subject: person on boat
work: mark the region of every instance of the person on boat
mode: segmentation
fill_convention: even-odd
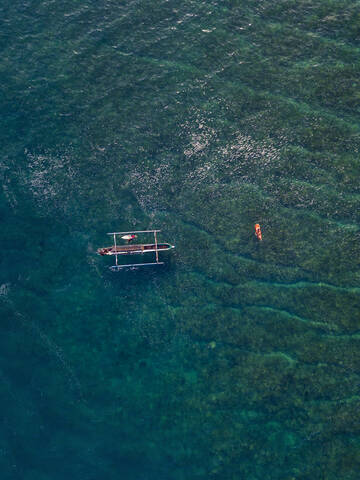
[[[255,224],[255,236],[256,236],[258,240],[262,240],[262,235],[261,231],[260,226],[259,224]]]
[[[121,237],[122,239],[127,240],[128,243],[130,243],[135,239],[137,238],[137,235],[132,234],[128,234],[126,235],[125,235]]]

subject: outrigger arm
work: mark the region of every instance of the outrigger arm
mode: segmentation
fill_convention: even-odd
[[[113,234],[114,238],[114,242],[115,252],[117,252],[116,245],[116,235],[115,233]],[[118,256],[119,255],[115,254],[115,258],[116,266],[118,266]]]

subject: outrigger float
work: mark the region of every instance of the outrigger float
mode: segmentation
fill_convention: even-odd
[[[157,238],[157,234],[161,230],[147,230],[143,231],[119,232],[107,233],[113,236],[114,244],[113,246],[100,248],[96,252],[102,256],[109,255],[115,255],[115,265],[108,268],[113,271],[118,271],[124,268],[133,268],[142,266],[157,265],[165,264],[159,260],[159,251],[164,251],[172,249],[176,247],[168,243],[158,243]],[[155,262],[128,264],[118,264],[118,255],[124,255],[141,254],[155,252]],[[136,238],[138,233],[154,233],[154,243],[144,244],[130,244],[130,241]],[[121,236],[121,239],[129,241],[129,243],[124,245],[119,245],[117,242],[117,236]]]

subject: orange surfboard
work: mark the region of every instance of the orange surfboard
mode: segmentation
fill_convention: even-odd
[[[258,239],[258,240],[262,240],[262,235],[261,231],[260,226],[259,224],[255,224],[255,234]]]

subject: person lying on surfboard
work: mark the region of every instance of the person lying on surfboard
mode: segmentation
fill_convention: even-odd
[[[132,234],[128,234],[121,237],[121,238],[125,240],[129,243],[133,240],[137,238],[137,235]]]
[[[255,224],[255,236],[256,236],[258,240],[262,240],[262,235],[261,231],[260,226],[259,224]]]

